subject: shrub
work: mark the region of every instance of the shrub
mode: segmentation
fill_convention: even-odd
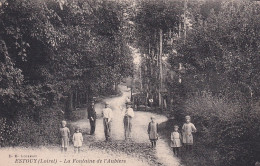
[[[260,133],[259,134],[260,128],[259,124],[260,118],[260,112],[259,105],[254,107],[241,101],[242,102],[228,102],[225,98],[215,97],[210,94],[205,94],[201,95],[196,95],[189,98],[185,104],[184,111],[177,116],[182,117],[186,115],[191,115],[198,130],[198,132],[195,137],[196,146],[200,149],[197,149],[199,156],[205,156],[210,164],[214,164],[217,159],[220,162],[216,165],[231,165],[242,166],[252,164],[259,159]],[[214,157],[209,158],[209,150],[202,150],[204,149],[212,149],[212,156]]]
[[[71,111],[69,114],[68,120],[69,119],[73,121],[79,120],[85,118],[86,116],[86,109],[84,108],[82,109],[78,109],[74,111]]]
[[[0,121],[0,145],[1,147],[9,145],[14,145],[14,138],[12,138],[13,133],[15,133],[15,130],[13,126],[12,128],[12,125],[13,123],[10,124],[6,119],[7,118],[1,118]]]
[[[59,130],[61,126],[61,122],[64,118],[63,114],[59,110],[58,108],[54,108],[50,109],[46,109],[40,112],[40,115],[39,115],[41,118],[39,122],[39,129],[41,134],[40,136],[42,140],[41,139],[41,144],[55,144],[59,143],[59,141],[60,135]]]
[[[21,114],[18,115],[16,121],[11,122],[7,122],[6,119],[2,118],[0,120],[0,130],[1,134],[0,136],[1,142],[1,146],[32,146],[37,145],[35,146],[50,144],[57,144],[59,141],[59,131],[61,120],[63,119],[63,115],[56,109],[52,108],[52,109],[41,110],[39,113],[39,119],[38,117],[36,121],[31,115]]]

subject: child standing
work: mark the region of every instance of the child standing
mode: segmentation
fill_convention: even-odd
[[[181,145],[181,135],[178,130],[180,128],[176,125],[174,125],[174,130],[171,134],[171,146],[173,149],[173,153],[178,157]]]
[[[186,124],[185,122],[182,128],[183,136],[183,142],[185,146],[187,152],[188,151],[192,151],[193,141],[193,137],[192,133],[197,131],[193,123],[189,122],[191,121],[191,117],[190,116],[186,116],[185,118],[186,120]]]
[[[77,129],[74,131],[77,131],[73,134],[73,138],[74,150],[75,153],[79,153],[80,151],[80,147],[82,146],[83,138],[82,133],[81,133],[79,128],[75,128]]]
[[[151,120],[151,122],[149,122],[148,128],[147,132],[148,131],[149,138],[151,142],[152,146],[152,148],[156,147],[156,142],[158,139],[158,123],[155,122],[155,119],[152,115]]]
[[[66,127],[66,123],[67,125],[66,121],[62,121],[62,127],[60,128],[61,142],[61,149],[62,153],[64,150],[66,153],[67,149],[67,148],[69,144],[70,132],[69,128]]]

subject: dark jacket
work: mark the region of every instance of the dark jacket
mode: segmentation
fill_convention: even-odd
[[[91,116],[95,121],[96,117],[96,111],[95,110],[91,105],[88,109],[88,119],[91,119]]]
[[[152,127],[152,122],[150,122],[148,126],[148,130],[147,130],[149,137],[149,139],[157,140],[158,138],[158,123],[156,122],[155,121],[153,126]]]

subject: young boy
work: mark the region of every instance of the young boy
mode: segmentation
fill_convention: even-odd
[[[82,133],[81,133],[79,128],[76,128],[74,135],[73,133],[73,137],[74,151],[75,153],[79,153],[80,151],[80,147],[81,147],[83,142],[83,138]]]
[[[66,121],[62,121],[62,128],[60,128],[61,142],[61,149],[62,153],[64,150],[66,153],[67,149],[68,145],[69,145],[70,131],[66,126]]]
[[[131,103],[129,102],[127,103],[126,104],[126,109],[124,111],[124,118],[123,120],[124,124],[124,128],[125,140],[127,140],[131,138],[132,123],[132,119],[134,116],[134,112],[132,108],[131,107]]]
[[[109,105],[106,101],[105,106],[106,107],[102,110],[103,120],[104,130],[106,141],[110,141],[111,140],[110,136],[111,138],[111,124],[113,116],[113,112],[111,108],[109,108]]]
[[[191,118],[190,116],[186,116],[185,118],[186,120],[186,124],[185,122],[182,128],[183,136],[183,143],[186,149],[186,151],[192,151],[193,141],[193,137],[192,133],[197,131],[193,123],[190,122]]]
[[[150,121],[148,127],[147,133],[148,131],[149,138],[151,142],[152,148],[155,148],[156,146],[156,142],[158,139],[158,123],[155,122],[155,119],[152,115],[151,119],[151,123]]]

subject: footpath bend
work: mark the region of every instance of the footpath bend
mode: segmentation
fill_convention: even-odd
[[[10,166],[21,166],[19,165],[33,166],[37,165],[42,166],[101,166],[130,166],[134,165],[139,166],[149,166],[150,164],[146,161],[129,155],[123,152],[117,151],[116,152],[103,149],[98,149],[89,148],[89,143],[94,142],[105,141],[103,123],[101,115],[104,105],[101,103],[97,103],[95,107],[98,117],[96,127],[95,135],[91,136],[84,134],[89,132],[90,126],[87,116],[83,119],[71,123],[71,125],[79,127],[82,129],[84,137],[84,142],[80,154],[74,154],[74,150],[71,142],[67,152],[68,153],[61,153],[59,146],[44,146],[35,148],[31,147],[25,148],[26,147],[2,148],[0,149],[1,165]],[[130,96],[130,90],[125,86],[119,86],[122,93],[122,96],[104,99],[104,101],[109,103],[113,111],[112,132],[112,141],[123,141],[124,139],[123,116],[121,108],[125,106],[126,98]],[[160,124],[168,120],[165,116],[148,112],[136,111],[133,119],[132,134],[132,141],[138,143],[145,143],[150,144],[147,132],[147,128],[151,116],[155,117],[157,122]],[[180,166],[180,162],[178,158],[174,157],[171,149],[166,141],[159,137],[155,151],[157,160],[164,166]],[[115,159],[126,159],[126,163],[109,163],[108,161]],[[97,162],[101,160],[103,162]],[[105,159],[107,162],[104,162]]]

